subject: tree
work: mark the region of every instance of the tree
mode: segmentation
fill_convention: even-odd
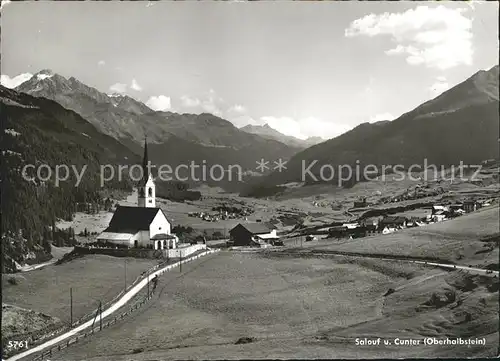
[[[55,241],[56,229],[55,222],[55,218],[52,218],[52,224],[51,229],[52,227],[51,231],[52,229],[52,240]]]
[[[112,203],[109,197],[107,198],[106,199],[104,203],[104,207],[106,211],[111,211],[112,209]]]

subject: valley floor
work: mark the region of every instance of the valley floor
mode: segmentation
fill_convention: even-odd
[[[297,258],[274,258],[257,254],[223,252],[194,262],[183,268],[182,273],[170,272],[161,277],[155,299],[128,319],[104,330],[98,335],[56,354],[53,360],[129,360],[133,352],[133,360],[174,359],[309,358],[450,357],[495,356],[498,343],[498,280],[467,275],[463,273],[428,269],[413,265],[400,266],[376,260]],[[448,337],[483,338],[487,344],[476,346],[390,346],[356,346],[355,339],[364,337],[390,339],[435,337],[441,339]],[[252,343],[234,345],[236,340],[246,337],[254,338]],[[384,297],[389,288],[393,288],[395,292]]]
[[[2,302],[26,309],[29,309],[59,318],[64,323],[69,323],[71,317],[70,308],[70,288],[72,288],[73,298],[73,321],[96,310],[100,300],[103,304],[110,301],[124,289],[125,283],[130,286],[140,274],[159,262],[147,259],[119,258],[102,255],[90,255],[58,265],[53,264],[43,268],[24,273],[18,273],[11,275],[2,275]],[[19,328],[24,331],[26,325],[20,324]],[[15,282],[8,281],[15,278]]]

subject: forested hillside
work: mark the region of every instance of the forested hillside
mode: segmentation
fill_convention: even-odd
[[[44,254],[50,249],[48,245],[52,233],[49,229],[56,219],[71,219],[78,203],[101,203],[100,165],[139,164],[140,157],[111,137],[101,133],[91,124],[74,112],[66,109],[53,101],[42,98],[35,98],[0,86],[0,110],[3,122],[0,137],[3,146],[2,155],[2,249],[3,265],[6,271],[11,269],[14,261],[21,263],[25,261],[28,253]],[[56,186],[54,177],[45,181],[40,180],[36,173],[36,168],[26,171],[27,177],[22,174],[23,168],[27,165],[38,167],[43,164],[48,164],[53,174],[57,165],[66,165],[70,167],[69,178]],[[106,183],[104,188],[115,189],[132,190],[132,183],[126,173],[121,180],[117,177]],[[85,166],[86,168],[78,185],[74,169],[80,174]],[[48,171],[47,167],[40,175],[45,176]],[[61,176],[65,177],[62,169]]]

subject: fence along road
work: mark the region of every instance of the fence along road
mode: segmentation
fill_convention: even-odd
[[[94,320],[92,319],[79,326],[40,345],[34,347],[19,354],[13,356],[5,361],[15,361],[26,357],[34,353],[42,351],[47,348],[55,345],[67,339],[92,326]],[[118,301],[103,312],[102,313],[102,319],[112,314],[125,305],[141,290],[147,285],[149,279],[145,278],[133,287],[127,292]],[[180,266],[181,263],[185,263],[203,256],[217,252],[217,250],[209,250],[206,252],[186,259],[165,267],[151,274],[149,278],[151,280],[154,276],[158,275],[158,276],[171,269]]]

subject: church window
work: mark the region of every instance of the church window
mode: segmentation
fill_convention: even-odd
[[[153,194],[153,192],[152,188],[149,188],[148,193],[148,194],[151,198]]]

